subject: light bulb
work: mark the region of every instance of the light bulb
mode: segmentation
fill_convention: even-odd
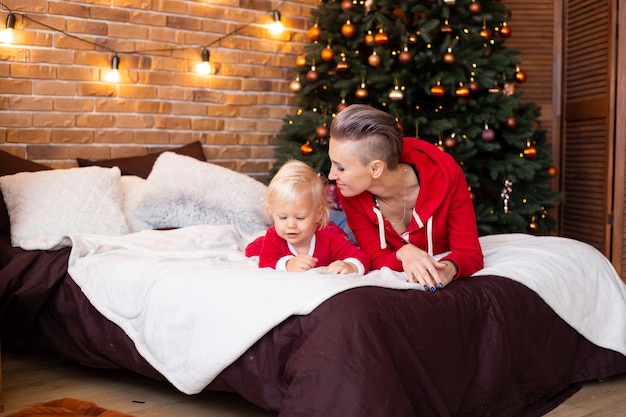
[[[111,71],[108,72],[105,76],[106,81],[113,83],[115,83],[119,82],[119,68],[120,60],[117,54],[112,57],[111,64]]]
[[[210,62],[210,53],[208,49],[209,48],[204,48],[202,52],[202,61],[196,65],[196,72],[202,74],[206,75],[213,74],[214,72],[214,68],[212,64]]]
[[[14,14],[10,13],[7,17],[6,28],[0,32],[0,42],[7,44],[12,43],[13,39],[13,35],[15,24],[16,18]]]
[[[281,16],[279,11],[275,9],[272,13],[274,21],[269,27],[270,32],[274,35],[278,35],[282,34],[284,30],[284,26],[281,21]]]

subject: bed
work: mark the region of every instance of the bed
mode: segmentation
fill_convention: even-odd
[[[286,417],[519,416],[540,416],[554,408],[577,390],[582,382],[626,373],[626,288],[606,259],[587,245],[562,238],[510,235],[481,238],[487,267],[476,276],[459,280],[432,294],[410,286],[398,273],[382,270],[363,278],[330,276],[320,271],[296,275],[255,268],[255,259],[242,256],[243,247],[266,225],[254,202],[265,188],[244,175],[207,163],[198,143],[156,154],[108,161],[79,160],[80,169],[54,170],[0,151],[0,182],[3,198],[0,208],[0,328],[3,344],[26,350],[55,354],[92,368],[126,368],[147,377],[166,381],[189,396],[202,390],[237,392],[248,401]],[[32,192],[31,175],[14,182],[16,172],[44,173],[48,182],[41,194],[49,193],[42,215],[53,219],[33,222]],[[109,189],[94,187],[89,175],[106,173]],[[61,219],[69,207],[58,203],[59,198],[76,200],[68,222]],[[72,171],[70,178],[49,176],[54,171]],[[140,253],[140,264],[125,257]],[[97,211],[98,224],[88,224]],[[82,230],[73,230],[74,223],[81,223]],[[81,195],[81,180],[88,190]]]

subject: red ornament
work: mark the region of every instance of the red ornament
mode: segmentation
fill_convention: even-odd
[[[537,155],[537,150],[534,146],[529,143],[531,142],[527,142],[527,145],[523,151],[523,154],[526,158],[531,159],[535,159]]]
[[[329,130],[327,126],[325,125],[320,125],[322,126],[318,126],[316,130],[316,134],[318,137],[319,138],[323,138],[328,137],[329,133]]]
[[[516,128],[517,126],[517,119],[513,116],[511,116],[507,118],[506,123],[507,128],[512,130]]]
[[[310,145],[308,141],[302,145],[300,149],[301,154],[305,156],[311,155],[312,154],[314,150],[312,146]]]
[[[336,71],[340,72],[344,72],[349,70],[350,69],[350,65],[346,60],[344,56],[337,64],[336,67]]]
[[[409,49],[405,47],[405,49],[398,55],[398,59],[400,63],[404,64],[408,64],[411,62],[412,62],[413,57],[411,53],[407,50]]]
[[[319,74],[316,70],[314,66],[307,72],[306,77],[307,81],[312,83],[318,81],[319,77]]]
[[[480,85],[478,81],[476,81],[473,77],[470,79],[470,83],[469,81],[468,86],[471,92],[474,93],[478,92],[480,89]]]
[[[473,0],[468,6],[468,10],[469,10],[471,14],[477,15],[481,13],[482,11],[482,5],[478,2],[475,0]]]
[[[452,34],[454,31],[453,27],[449,24],[448,20],[446,19],[444,24],[441,25],[440,30],[442,33],[447,34]]]
[[[346,103],[345,99],[342,98],[341,102],[337,105],[337,111],[338,113],[345,109],[347,107],[347,103]]]
[[[511,29],[507,24],[505,21],[500,28],[499,33],[501,37],[506,38],[510,37],[511,35]]]
[[[374,36],[374,42],[379,45],[382,46],[386,45],[388,42],[388,35],[381,30],[381,31]]]
[[[444,144],[447,149],[452,149],[456,146],[457,142],[456,139],[455,134],[452,134],[444,139]]]
[[[443,96],[445,93],[445,88],[441,85],[439,81],[437,81],[437,84],[431,87],[430,91],[432,96],[439,97]]]
[[[343,2],[342,0],[341,6],[342,10],[348,10],[352,8],[354,4],[352,0],[344,0]]]
[[[558,172],[557,168],[553,165],[551,165],[548,169],[548,173],[552,176],[556,176]]]

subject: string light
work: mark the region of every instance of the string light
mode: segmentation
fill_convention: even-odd
[[[210,51],[206,46],[202,51],[202,60],[196,67],[196,72],[207,75],[215,72],[214,66],[210,62]]]
[[[15,26],[16,21],[16,17],[14,13],[10,13],[7,17],[6,24],[6,28],[0,32],[0,40],[2,43],[9,44],[13,41],[13,34]]]
[[[273,18],[274,22],[270,25],[269,29],[272,34],[274,35],[278,35],[282,34],[284,30],[284,26],[282,22],[281,21],[281,15],[279,11],[275,9],[272,13]]]
[[[111,64],[111,71],[108,72],[105,77],[106,81],[113,83],[115,83],[119,82],[119,70],[120,60],[119,56],[116,54],[112,57]]]
[[[92,45],[97,49],[105,50],[114,53],[111,63],[111,71],[107,72],[104,79],[110,82],[119,82],[119,69],[120,59],[117,53],[134,54],[147,54],[153,52],[171,52],[196,48],[197,46],[192,46],[169,48],[138,50],[117,51],[103,44],[100,44],[65,31],[36,20],[25,14],[13,12],[2,0],[0,0],[0,5],[8,11],[9,15],[7,16],[6,29],[0,31],[0,42],[9,43],[13,40],[13,31],[16,21],[16,15],[20,15],[23,18],[48,29],[58,32],[75,39]],[[205,74],[213,74],[215,71],[215,67],[210,61],[210,53],[208,47],[218,44],[223,40],[239,32],[255,22],[251,21],[240,26],[209,43],[202,51],[202,62],[196,66],[196,71]],[[281,21],[281,15],[278,9],[287,1],[282,0],[277,9],[271,12],[274,21],[270,26],[270,30],[272,34],[281,34],[284,30],[284,26]]]

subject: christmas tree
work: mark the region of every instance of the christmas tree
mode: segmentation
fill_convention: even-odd
[[[505,47],[504,42],[511,34],[510,11],[499,2],[488,0],[328,0],[321,2],[312,14],[305,53],[297,58],[290,90],[299,96],[299,110],[286,118],[278,137],[276,170],[289,158],[304,160],[324,175],[330,168],[327,152],[329,127],[334,116],[348,104],[363,103],[385,110],[396,117],[405,135],[427,140],[454,156],[464,170],[474,203],[480,234],[523,232],[545,233],[555,229],[555,222],[549,211],[561,195],[551,189],[550,181],[556,173],[546,142],[546,133],[538,121],[540,109],[534,103],[522,103],[520,86],[526,79],[517,50]]]

